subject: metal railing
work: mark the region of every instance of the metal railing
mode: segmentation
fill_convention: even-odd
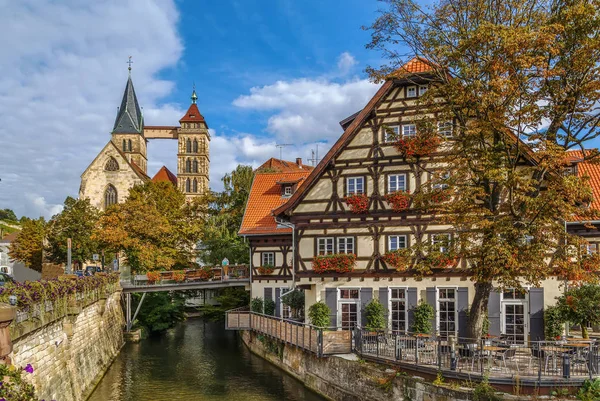
[[[249,311],[247,307],[226,311],[226,330],[250,330],[312,353],[320,357],[328,355],[351,352],[351,331],[339,331],[333,327],[323,328],[300,322]]]
[[[460,338],[443,338],[392,332],[388,331],[372,332],[358,328],[353,331],[353,350],[364,357],[383,362],[400,364],[417,370],[442,371],[456,372],[458,376],[501,378],[509,378],[520,377],[532,380],[553,379],[592,378],[600,375],[600,365],[599,344],[588,340],[574,339],[567,341],[533,341],[526,344],[519,344],[503,338],[478,339]]]

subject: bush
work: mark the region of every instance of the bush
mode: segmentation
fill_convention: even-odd
[[[595,401],[600,399],[600,378],[596,378],[594,381],[586,380],[580,389],[577,395],[577,399],[581,401]]]
[[[250,307],[252,312],[259,313],[263,314],[263,302],[262,298],[258,297],[256,297],[252,299]]]
[[[435,314],[433,307],[425,302],[424,300],[421,300],[418,305],[414,309],[414,320],[411,329],[414,333],[425,334],[430,334],[432,330],[431,320],[434,318]]]
[[[22,377],[23,372],[29,373],[33,373],[33,368],[29,363],[26,367],[20,368],[2,364],[0,367],[0,377],[2,377],[2,384],[0,387],[0,399],[5,400],[35,401],[39,400],[35,395],[35,388]]]
[[[563,334],[564,327],[563,326],[564,322],[564,318],[560,308],[557,306],[550,306],[545,309],[544,314],[545,337],[547,340],[551,340],[555,339]]]
[[[167,292],[156,292],[154,293],[147,293],[138,315],[137,319],[137,323],[144,328],[150,333],[156,333],[164,331],[174,326],[179,322],[184,320],[184,298],[180,294]],[[133,308],[135,309],[139,303],[141,298],[141,294],[134,294]]]
[[[331,310],[324,302],[320,301],[309,307],[308,316],[311,324],[318,327],[328,327],[330,323],[330,316]]]
[[[484,380],[478,384],[474,389],[473,394],[473,401],[501,401],[501,398],[496,395],[496,390],[491,386],[485,377]]]
[[[300,318],[303,314],[304,307],[305,303],[305,299],[304,292],[300,290],[295,290],[281,297],[281,302],[285,305],[291,307],[292,316],[295,318]]]
[[[385,310],[382,304],[377,300],[373,299],[365,306],[366,324],[366,330],[372,331],[383,330],[387,326],[386,321]]]
[[[271,299],[265,299],[264,302],[264,314],[267,315],[274,316],[275,314],[275,306],[276,308],[275,302]]]

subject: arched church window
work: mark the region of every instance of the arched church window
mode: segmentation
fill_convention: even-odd
[[[191,171],[191,160],[189,159],[187,159],[186,162],[185,172],[188,173],[192,172]]]
[[[111,157],[110,157],[105,166],[105,170],[108,171],[118,171],[119,169],[119,165],[115,158]]]
[[[131,153],[132,150],[132,141],[130,140],[128,140],[128,148]]]
[[[186,180],[186,184],[185,189],[186,187],[186,192],[191,192],[190,189],[190,180],[188,177]]]
[[[107,208],[112,205],[117,203],[117,199],[118,199],[117,195],[117,191],[115,187],[113,185],[109,184],[105,191],[104,198],[105,208]]]
[[[191,153],[192,151],[192,147],[191,140],[189,139],[187,139],[186,144],[186,153]]]
[[[198,184],[196,179],[194,179],[193,182],[193,192],[196,193],[198,192],[198,187],[197,183]]]
[[[195,160],[193,162],[193,171],[194,173],[198,173],[198,162],[199,161]]]
[[[123,139],[122,142],[122,149],[125,153],[127,150],[127,144],[125,139]]]
[[[193,144],[193,151],[194,153],[198,153],[198,142],[195,138]]]

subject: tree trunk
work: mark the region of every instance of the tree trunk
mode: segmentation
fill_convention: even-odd
[[[468,325],[467,332],[467,336],[472,339],[477,339],[481,338],[484,324],[488,308],[488,302],[489,296],[493,288],[492,282],[479,282],[474,284],[475,292],[473,302],[469,311]]]

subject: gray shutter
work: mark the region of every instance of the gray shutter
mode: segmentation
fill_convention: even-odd
[[[337,327],[337,288],[325,288],[325,302],[330,310],[330,327]]]
[[[417,305],[417,288],[407,288],[407,308],[408,314],[407,331],[412,331],[412,327],[414,320],[414,309]]]
[[[280,312],[281,296],[280,298],[281,289],[280,288],[276,288],[275,291],[275,315],[276,317],[280,317],[281,313]]]
[[[434,317],[432,321],[432,333],[430,334],[437,334],[437,329],[436,325],[437,313],[436,292],[437,292],[435,287],[429,287],[427,288],[426,289],[426,302],[434,308]]]
[[[271,299],[272,301],[273,297],[273,290],[274,289],[265,287],[264,290],[264,300]]]
[[[489,296],[488,303],[488,312],[489,330],[489,334],[495,336],[501,336],[501,316],[500,293],[498,290],[492,290]]]
[[[365,310],[365,306],[372,300],[373,296],[373,289],[371,288],[361,288],[360,291],[361,314],[361,321],[360,323],[363,328],[366,326],[367,322]]]
[[[530,321],[530,340],[535,341],[545,339],[544,328],[544,288],[531,288],[529,292]]]
[[[386,327],[389,327],[389,309],[388,311],[389,292],[388,287],[380,287],[379,290],[379,301],[382,305],[384,309]]]
[[[463,338],[467,336],[468,318],[469,301],[468,300],[468,287],[459,287],[457,290],[457,301],[458,323],[458,336]]]

